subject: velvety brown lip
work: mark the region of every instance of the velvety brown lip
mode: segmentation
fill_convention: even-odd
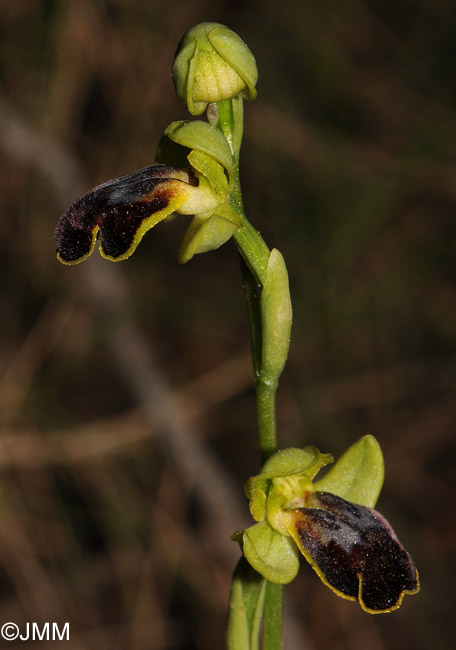
[[[415,593],[419,590],[418,575],[410,555],[401,544],[388,522],[375,510],[349,502],[333,494],[321,492],[314,492],[311,497],[311,507],[293,510],[295,527],[299,545],[313,567],[325,583],[341,595],[351,599],[358,599],[363,608],[371,612],[389,612],[399,606],[405,593]]]
[[[102,254],[110,258],[115,259],[125,255],[132,246],[136,235],[144,220],[166,208],[182,183],[194,180],[191,175],[165,165],[153,165],[126,176],[106,182],[94,188],[79,198],[71,205],[58,221],[55,234],[60,259],[67,263],[75,263],[85,258],[93,249],[95,240],[99,235]]]

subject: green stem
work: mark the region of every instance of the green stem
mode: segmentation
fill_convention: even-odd
[[[255,277],[259,287],[264,283],[270,251],[260,234],[251,224],[246,217],[244,212],[239,174],[239,155],[243,130],[243,101],[240,96],[232,100],[227,100],[217,103],[218,117],[217,127],[221,130],[228,142],[233,158],[233,187],[230,197],[231,206],[237,213],[241,219],[243,224],[233,235],[241,255]]]
[[[264,608],[263,639],[263,650],[282,650],[283,623],[283,608],[282,604],[283,586],[279,584],[275,584],[267,581],[266,586]]]
[[[243,287],[246,304],[250,336],[253,365],[256,383],[257,409],[260,453],[262,465],[277,448],[275,406],[275,396],[277,385],[269,382],[265,379],[261,371],[262,353],[262,334],[261,311],[259,307],[259,286],[243,258],[241,256],[241,269],[243,281]]]
[[[256,382],[257,411],[258,415],[259,438],[259,442],[261,458],[261,465],[277,450],[276,422],[275,407],[275,400],[276,386],[272,386],[263,380],[260,375]]]
[[[265,281],[270,251],[260,234],[250,223],[245,216],[242,199],[239,174],[239,157],[243,128],[243,117],[242,98],[217,103],[218,119],[216,125],[225,136],[230,147],[233,158],[234,175],[232,192],[230,198],[231,205],[240,217],[243,224],[233,235],[242,258],[241,265],[244,294],[246,303],[256,384],[259,442],[261,461],[262,465],[277,449],[275,398],[277,383],[268,381],[262,376],[262,323],[259,299]],[[263,634],[263,650],[280,650],[282,646],[282,586],[267,582],[265,596]]]
[[[239,154],[242,141],[243,131],[243,99],[239,96],[229,100],[225,100],[217,103],[218,119],[217,125],[224,135],[229,145],[235,164],[239,162]]]
[[[259,287],[264,283],[270,251],[261,236],[259,232],[255,230],[247,220],[243,214],[239,214],[245,223],[242,227],[235,231],[233,237],[243,258],[254,275]]]
[[[240,255],[240,262],[243,284],[243,288],[246,306],[251,345],[251,349],[254,373],[256,380],[259,379],[261,372],[262,348],[262,342],[261,311],[259,307],[259,286],[242,255]]]

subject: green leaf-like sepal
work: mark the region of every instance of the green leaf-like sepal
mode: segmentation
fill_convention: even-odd
[[[288,537],[283,536],[271,527],[267,521],[262,521],[244,531],[242,539],[243,552],[250,565],[267,580],[279,584],[287,584],[295,578],[299,569],[299,553],[295,543]]]
[[[298,475],[304,476],[311,480],[321,468],[329,463],[333,462],[332,456],[328,454],[322,454],[315,446],[308,446],[304,448],[289,448],[277,451],[265,462],[259,475],[250,480],[269,478],[268,479]]]
[[[227,202],[226,202],[208,213],[199,214],[194,217],[189,226],[180,247],[177,260],[181,263],[186,263],[196,254],[207,252],[218,248],[227,241],[241,224],[240,220],[236,213],[231,209]]]
[[[371,508],[375,506],[383,484],[384,474],[384,464],[382,452],[379,444],[373,436],[367,435],[360,439],[349,448],[328,472],[325,476],[314,484],[314,491],[329,492],[349,501]]]
[[[233,32],[222,26],[212,31],[209,35],[209,40],[219,54],[223,56],[232,67],[244,80],[246,87],[241,93],[243,97],[249,100],[255,100],[257,95],[255,86],[258,80],[258,72],[254,56],[239,36],[233,36]]]

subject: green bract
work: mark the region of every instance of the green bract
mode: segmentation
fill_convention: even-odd
[[[230,613],[227,632],[227,650],[259,650],[259,636],[264,604],[266,585],[266,581],[247,563],[245,559],[241,558],[234,572],[231,589],[230,602]]]
[[[276,385],[286,361],[289,347],[292,319],[292,310],[286,265],[282,255],[277,249],[273,249],[269,257],[265,280],[261,297],[261,307],[263,328],[262,337],[262,363],[261,367],[262,379],[272,385]]]
[[[173,65],[173,78],[177,95],[187,106],[190,113],[195,116],[203,113],[209,103],[230,99],[240,94],[245,98],[251,100],[256,98],[255,86],[258,78],[258,74],[255,58],[247,46],[237,34],[222,24],[206,22],[198,25],[189,30],[182,39],[177,49]]]

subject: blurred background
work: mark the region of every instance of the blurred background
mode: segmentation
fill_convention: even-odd
[[[326,589],[304,562],[298,578],[285,590],[286,650],[446,650],[454,647],[455,454],[456,322],[454,219],[456,201],[455,106],[456,5],[450,0],[239,1],[3,0],[0,6],[0,621],[70,624],[70,640],[65,647],[86,650],[210,650],[222,648],[231,574],[240,553],[229,534],[250,523],[242,483],[259,469],[253,384],[238,258],[233,243],[179,267],[176,252],[187,224],[184,217],[150,232],[129,262],[114,265],[94,256],[82,266],[64,267],[55,261],[54,225],[67,204],[94,185],[152,164],[161,133],[171,120],[187,118],[186,108],[176,100],[170,74],[175,47],[186,29],[203,20],[221,21],[239,33],[256,55],[260,76],[257,102],[247,104],[241,171],[247,214],[269,244],[282,250],[288,265],[295,314],[290,355],[277,398],[281,447],[312,444],[337,456],[363,434],[375,434],[384,449],[387,479],[377,508],[388,518],[417,563],[423,590],[390,615],[371,616]],[[13,642],[24,649],[33,642]]]

